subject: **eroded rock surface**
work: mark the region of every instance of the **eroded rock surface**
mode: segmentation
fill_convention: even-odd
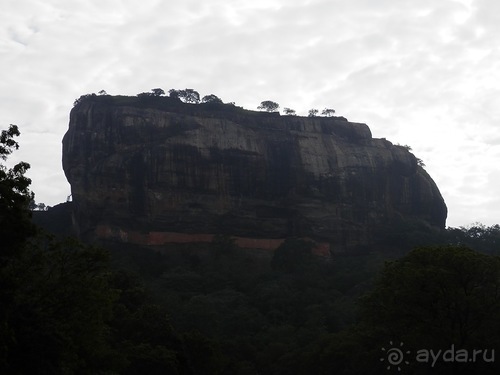
[[[349,122],[342,118],[284,116],[244,110],[230,105],[185,104],[170,98],[156,98],[146,103],[137,98],[117,97],[96,97],[79,103],[71,112],[69,127],[63,141],[63,168],[71,185],[73,201],[76,208],[75,223],[83,237],[95,235],[98,227],[118,228],[123,233],[133,232],[138,233],[163,232],[201,234],[223,233],[246,238],[283,238],[291,236],[308,237],[331,245],[332,249],[340,251],[373,243],[381,225],[399,219],[423,222],[433,227],[444,228],[447,212],[444,201],[435,183],[409,151],[384,139],[373,139],[367,125]]]

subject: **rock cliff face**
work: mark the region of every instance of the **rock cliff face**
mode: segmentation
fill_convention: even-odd
[[[230,105],[188,104],[169,98],[94,97],[81,102],[71,111],[69,129],[63,139],[63,167],[71,187],[75,211],[74,220],[82,236],[115,236],[126,242],[135,238],[147,244],[153,233],[177,233],[199,235],[222,233],[244,238],[279,239],[291,236],[308,237],[330,245],[332,250],[340,251],[373,243],[381,226],[392,220],[406,220],[423,222],[430,226],[444,228],[447,212],[446,206],[436,185],[410,152],[384,139],[373,139],[368,125],[349,122],[342,118],[284,116],[244,110]]]

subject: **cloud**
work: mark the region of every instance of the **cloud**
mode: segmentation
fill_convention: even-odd
[[[493,150],[499,141],[496,126],[500,121],[499,90],[497,86],[500,76],[500,49],[497,43],[499,28],[496,15],[500,3],[490,0],[421,0],[379,0],[326,0],[186,1],[89,0],[32,2],[27,0],[7,0],[0,18],[0,68],[4,74],[0,83],[0,118],[2,124],[15,123],[21,126],[22,135],[20,157],[32,162],[33,188],[41,201],[51,205],[65,199],[69,190],[60,166],[61,139],[67,127],[69,111],[74,99],[83,94],[104,89],[111,94],[133,95],[154,88],[194,88],[203,95],[211,93],[250,109],[255,109],[262,100],[271,99],[304,115],[311,108],[332,108],[351,120],[368,123],[374,135],[398,143],[411,145],[416,155],[424,160],[448,202],[450,223],[466,224],[474,209],[466,203],[477,201],[477,214],[487,222],[500,222],[494,211],[488,212],[486,201],[498,209],[495,192],[498,154]]]

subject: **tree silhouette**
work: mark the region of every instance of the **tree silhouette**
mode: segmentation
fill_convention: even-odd
[[[171,89],[167,92],[169,92],[169,97],[174,98],[179,98],[179,94],[180,90],[175,89]]]
[[[20,249],[17,248],[25,241],[26,237],[34,233],[34,228],[31,222],[30,202],[34,200],[34,193],[30,191],[29,187],[31,180],[24,175],[31,166],[25,162],[20,162],[10,168],[0,163],[0,236],[2,243],[0,254],[0,259],[5,255],[11,255]],[[8,130],[2,130],[0,137],[0,160],[6,161],[8,156],[20,147],[14,138],[20,135],[18,127],[11,124]]]
[[[201,101],[203,102],[201,103],[214,103],[223,104],[223,102],[220,98],[213,94],[211,94],[203,97]]]
[[[170,97],[176,97],[182,100],[183,102],[187,103],[196,104],[200,102],[200,96],[198,92],[192,89],[188,89],[178,90],[173,89],[169,90]]]
[[[310,109],[308,113],[308,117],[316,117],[319,111],[320,110],[314,109]]]
[[[268,112],[273,112],[279,109],[279,104],[273,101],[267,100],[266,101],[262,101],[260,105],[257,108],[257,109],[264,110]]]
[[[333,109],[326,108],[320,113],[324,116],[331,117],[335,112],[335,110]]]
[[[159,88],[155,88],[151,90],[153,94],[153,96],[160,96],[165,95],[165,91],[163,89]]]

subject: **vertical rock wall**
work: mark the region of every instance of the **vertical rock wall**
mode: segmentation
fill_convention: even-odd
[[[385,140],[373,139],[366,124],[351,123],[341,118],[308,118],[247,111],[228,105],[214,107],[165,101],[160,105],[146,105],[137,99],[114,97],[102,99],[98,97],[77,105],[71,112],[69,128],[63,140],[63,167],[72,189],[73,200],[77,208],[75,218],[82,235],[93,235],[98,225],[119,228],[123,231],[166,232],[201,234],[223,233],[246,238],[283,238],[291,236],[309,237],[330,243],[336,250],[372,244],[381,226],[393,220],[417,221],[439,228],[444,228],[447,211],[444,201],[436,185],[410,152]]]

